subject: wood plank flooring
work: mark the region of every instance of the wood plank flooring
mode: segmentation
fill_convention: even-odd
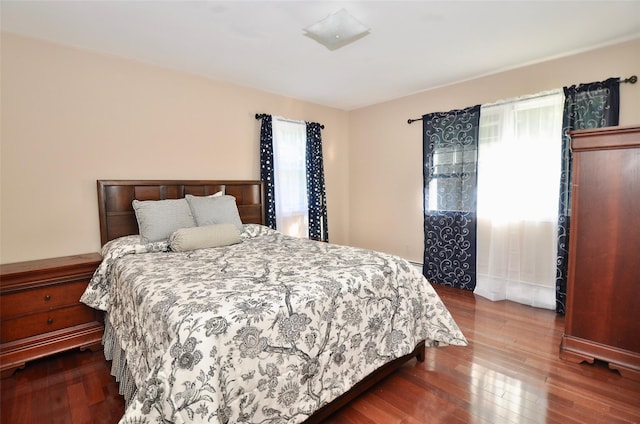
[[[624,378],[604,364],[571,364],[558,359],[558,349],[565,319],[550,311],[532,308],[511,302],[491,302],[465,291],[438,286],[437,290],[469,341],[469,346],[428,349],[424,364],[412,360],[327,420],[328,424],[509,423],[640,423],[640,382]],[[27,364],[26,368],[1,382],[1,422],[6,424],[57,423],[116,423],[123,413],[124,405],[102,353],[72,351]]]

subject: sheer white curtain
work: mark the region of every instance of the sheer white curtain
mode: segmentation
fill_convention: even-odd
[[[533,306],[555,309],[555,282],[557,243],[558,198],[559,194],[563,93],[559,90],[511,101],[482,107],[480,118],[478,161],[477,211],[478,215],[477,240],[477,282],[474,293],[493,300],[507,299]]]
[[[276,205],[276,228],[282,233],[293,236],[307,238],[309,233],[308,220],[308,204],[306,172],[306,123],[288,120],[278,117],[273,117],[272,121],[274,164],[274,178]]]

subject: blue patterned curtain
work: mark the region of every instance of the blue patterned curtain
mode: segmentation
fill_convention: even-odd
[[[480,104],[466,109],[423,115],[423,144],[424,222],[424,237],[425,241],[423,273],[428,280],[435,283],[471,290],[475,289],[476,279],[476,230],[477,226],[476,211],[477,153],[479,129]]]
[[[560,186],[558,233],[558,251],[556,281],[556,312],[565,314],[569,238],[570,232],[571,197],[572,162],[571,141],[568,133],[573,130],[587,129],[618,125],[619,115],[619,78],[611,78],[605,81],[578,85],[564,88],[565,99],[563,116],[562,149],[562,166]]]
[[[328,229],[326,199],[322,147],[321,130],[322,126],[317,123],[312,123],[306,122],[307,145],[306,152],[307,184],[309,215],[309,238],[324,241],[328,241]]]
[[[276,229],[276,205],[274,183],[273,137],[272,126],[272,115],[261,115],[260,146],[260,179],[264,182],[265,192],[265,225],[273,229]]]

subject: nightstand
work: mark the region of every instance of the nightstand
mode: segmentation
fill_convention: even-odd
[[[29,361],[74,348],[97,350],[102,348],[101,341],[104,328],[102,312],[78,302],[94,272],[103,258],[98,253],[92,253],[63,257],[0,265],[0,371],[3,378],[11,375],[16,369],[21,368]]]

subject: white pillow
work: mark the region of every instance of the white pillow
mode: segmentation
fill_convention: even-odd
[[[179,229],[172,234],[169,240],[169,244],[172,250],[178,252],[188,251],[198,249],[225,246],[235,244],[241,242],[240,234],[234,224],[215,224],[206,226]]]
[[[239,232],[243,232],[243,225],[241,221],[236,203],[235,197],[229,195],[201,197],[201,196],[185,195],[186,199],[190,207],[197,226],[204,226],[208,225],[230,223],[235,225]]]
[[[184,199],[166,199],[168,200],[146,201],[133,200],[132,205],[137,219],[140,236],[147,242],[155,242],[169,239],[172,233],[181,228],[195,227],[196,223],[190,209],[188,202]]]
[[[225,194],[224,191],[221,190],[213,194],[205,196],[192,196],[195,197],[219,197],[224,195]],[[190,194],[189,196],[191,196]]]

